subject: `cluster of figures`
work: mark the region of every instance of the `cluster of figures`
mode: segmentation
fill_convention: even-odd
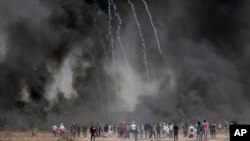
[[[65,128],[64,124],[62,122],[59,126],[55,125],[52,126],[52,134],[55,136],[69,135],[75,137],[80,137],[81,129],[80,125],[78,124],[72,123],[72,124],[69,129]],[[87,138],[87,127],[83,127],[82,129],[84,130],[85,128],[85,134],[82,135],[86,135]]]
[[[122,123],[110,125],[106,123],[102,129],[100,123],[95,124],[91,123],[90,127],[83,125],[82,128],[83,136],[87,138],[87,133],[89,130],[91,137],[91,141],[98,137],[111,137],[112,135],[116,135],[120,138],[134,138],[135,141],[139,138],[147,138],[151,139],[152,137],[157,138],[173,138],[174,141],[178,141],[179,127],[177,123],[170,123],[166,124],[165,122],[157,123],[153,123],[137,124],[134,122],[130,123]],[[195,138],[199,141],[206,140],[208,139],[208,135],[210,132],[212,140],[216,138],[216,133],[222,129],[221,124],[218,124],[218,126],[213,122],[210,124],[208,121],[204,120],[203,121],[199,121],[195,124],[185,122],[182,127],[184,137],[189,138]],[[62,122],[59,126],[53,125],[52,130],[54,136],[69,135],[75,137],[80,136],[81,128],[79,124],[72,123],[69,129],[66,129]],[[230,124],[237,124],[234,122],[225,122],[225,127],[224,125],[226,136],[229,132],[229,128]]]

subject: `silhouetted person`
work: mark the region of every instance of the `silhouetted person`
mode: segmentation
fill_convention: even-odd
[[[179,129],[177,123],[175,123],[173,128],[174,134],[174,141],[178,141],[178,131]]]
[[[159,123],[157,123],[157,138],[160,138],[160,135],[161,127]]]
[[[150,132],[151,130],[150,135],[150,140],[153,134],[155,139],[156,137],[156,135],[155,134],[157,129],[155,128],[157,128],[155,124],[154,122],[150,128]]]
[[[91,137],[91,141],[92,141],[93,138],[93,141],[95,141],[96,128],[91,122],[90,131]]]
[[[216,137],[216,124],[213,122],[211,125],[211,133],[212,139],[215,139]]]
[[[189,129],[188,124],[186,121],[183,126],[183,131],[184,137],[187,137],[188,135],[188,127]]]
[[[135,141],[137,141],[139,132],[139,127],[136,127],[136,130],[134,132]]]
[[[97,122],[96,128],[97,136],[100,137],[102,129],[101,128],[100,124],[98,123]]]
[[[83,136],[86,137],[87,137],[87,126],[83,125],[82,128]]]

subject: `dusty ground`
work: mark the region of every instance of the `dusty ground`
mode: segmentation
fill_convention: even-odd
[[[37,136],[33,136],[32,137],[31,132],[16,132],[12,133],[4,132],[0,132],[0,141],[58,141],[59,139],[59,137],[54,137],[49,133],[45,133],[39,132]],[[96,141],[131,141],[134,139],[128,139],[116,138],[118,137],[114,135],[113,137],[109,138],[102,137],[96,138]],[[229,138],[227,137],[223,134],[218,134],[217,137],[217,139],[211,140],[213,139],[209,139],[209,141],[229,141]],[[76,141],[90,141],[90,137],[89,134],[87,138],[85,138],[82,136],[78,138],[76,138]],[[179,141],[196,141],[196,139],[191,139],[185,138],[184,139],[182,135],[179,136]],[[174,139],[159,138],[161,139],[154,140],[157,141],[171,141]],[[149,141],[149,139],[142,138],[144,139],[139,138],[138,140],[145,141]]]

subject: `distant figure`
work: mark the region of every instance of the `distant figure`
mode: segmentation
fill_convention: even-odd
[[[126,123],[124,129],[125,127],[125,138],[130,138],[131,127],[130,124]]]
[[[102,130],[100,125],[99,122],[98,122],[96,126],[96,128],[97,136],[100,137],[101,136],[101,132]]]
[[[135,123],[133,121],[131,124],[131,132],[134,138],[135,134],[135,133],[137,129],[135,128],[137,128]]]
[[[140,138],[143,138],[144,129],[144,125],[143,124],[139,125],[138,129],[139,127]]]
[[[156,135],[156,129],[157,131],[156,127],[157,128],[155,124],[154,122],[150,128],[151,133],[150,134],[150,138],[151,140],[153,134],[155,139],[156,137],[155,133]]]
[[[137,141],[140,128],[139,130],[139,126],[136,126],[136,130],[134,131],[134,135],[135,141]]]
[[[199,120],[198,123],[197,122],[195,129],[196,127],[197,133],[197,140],[200,141],[202,140],[202,128],[201,123]]]
[[[122,137],[122,123],[119,123],[118,127],[117,131],[118,129],[118,138],[121,137]]]
[[[191,125],[189,128],[188,134],[188,138],[193,138],[194,136],[195,131],[194,130],[194,126]]]
[[[57,136],[57,125],[53,125],[52,128],[52,134],[53,136]]]
[[[64,135],[66,129],[65,128],[63,124],[64,123],[61,123],[58,130],[59,132],[60,137],[61,136]]]
[[[174,141],[178,141],[178,131],[179,129],[177,124],[176,122],[173,128],[174,134]]]
[[[37,136],[38,130],[35,128],[33,128],[32,132],[32,136]]]
[[[163,130],[163,136],[166,137],[166,131],[167,127],[165,123],[163,123],[163,128],[162,126]]]
[[[184,137],[187,137],[188,135],[188,123],[186,121],[183,126],[183,131]]]
[[[203,131],[203,135],[205,140],[207,139],[207,137],[209,130],[209,124],[205,119],[202,124]]]
[[[91,123],[90,129],[91,139],[91,141],[93,140],[94,141],[95,141],[96,127]]]
[[[160,138],[161,127],[159,123],[157,123],[157,138]]]
[[[212,123],[211,126],[211,133],[212,139],[215,139],[216,137],[216,125],[213,121]]]
[[[218,125],[218,132],[222,132],[221,131],[222,126],[220,122]]]
[[[104,127],[104,130],[105,136],[108,136],[109,127],[107,123],[106,123]]]
[[[174,128],[173,124],[170,123],[169,126],[169,138],[173,138],[173,126]]]
[[[77,129],[75,122],[74,124],[73,122],[70,128],[70,130],[71,136],[76,137],[76,133]]]
[[[225,122],[225,131],[226,137],[228,135],[229,131],[229,122]]]
[[[87,126],[83,125],[82,128],[83,136],[86,137],[87,137]]]
[[[144,126],[145,138],[147,138],[149,136],[150,132],[150,125],[147,123],[145,123]]]
[[[115,123],[113,126],[113,133],[116,134],[117,132],[117,127]]]
[[[109,126],[108,133],[108,137],[111,137],[113,133],[113,128],[110,124]]]
[[[166,136],[169,137],[170,135],[169,125],[167,125],[166,128]]]

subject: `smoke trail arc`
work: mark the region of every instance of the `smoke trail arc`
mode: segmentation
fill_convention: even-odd
[[[112,20],[112,15],[111,11],[112,1],[110,0],[108,0],[108,11],[109,21],[108,19],[109,30],[108,34],[110,39],[111,44],[112,54],[113,63],[115,64],[116,60],[115,62],[115,55],[114,44],[112,32],[112,22],[111,24]]]
[[[144,3],[144,4],[149,17],[152,27],[153,28],[155,37],[157,42],[157,46],[160,53],[161,55],[161,48],[158,36],[157,30],[154,23],[152,19],[152,16],[147,4],[148,3],[144,0],[141,1]]]
[[[128,3],[131,7],[132,12],[136,23],[137,24],[137,28],[141,39],[141,42],[143,49],[142,49],[144,57],[144,63],[146,71],[147,76],[147,80],[149,81],[149,77],[148,64],[147,60],[146,47],[145,41],[142,33],[140,24],[136,13],[134,4],[130,1],[132,0],[128,0]]]
[[[123,53],[124,59],[127,66],[128,66],[128,61],[126,51],[124,46],[121,40],[120,34],[122,22],[122,20],[118,12],[117,13],[117,8],[115,3],[113,3],[114,13],[117,18],[118,22],[119,22],[117,26],[117,32],[116,30],[117,38],[117,39]]]

